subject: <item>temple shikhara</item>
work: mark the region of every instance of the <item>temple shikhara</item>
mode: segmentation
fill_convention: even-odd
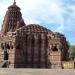
[[[1,31],[0,36],[0,62],[8,63],[4,65],[5,67],[12,68],[62,68],[62,62],[67,60],[68,54],[68,47],[66,39],[64,35],[57,32],[54,32],[38,24],[32,24],[26,25],[26,24],[23,19],[22,16],[21,12],[20,11],[20,7],[17,6],[15,0],[14,3],[10,6],[9,6],[7,11],[6,12],[3,22]]]

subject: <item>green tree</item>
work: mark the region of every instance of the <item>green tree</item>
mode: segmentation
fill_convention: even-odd
[[[71,45],[69,49],[69,57],[73,59],[75,58],[75,45]]]

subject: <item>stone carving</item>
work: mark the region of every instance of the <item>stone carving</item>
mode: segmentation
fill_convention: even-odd
[[[9,68],[11,67],[18,68],[24,68],[22,67],[27,68],[25,67],[34,68],[61,68],[61,65],[62,61],[66,60],[68,50],[68,46],[66,40],[66,39],[63,34],[52,32],[52,31],[37,24],[32,24],[26,25],[23,20],[22,15],[20,11],[20,8],[15,4],[17,3],[13,3],[13,5],[9,6],[5,16],[4,19],[1,32],[0,41],[1,45],[0,52],[0,60],[7,60],[2,58],[5,57],[4,51],[3,51],[5,48],[8,49],[8,60],[10,64],[9,65],[8,64]],[[8,42],[8,44],[7,44],[9,48],[4,47],[4,43],[5,43]]]

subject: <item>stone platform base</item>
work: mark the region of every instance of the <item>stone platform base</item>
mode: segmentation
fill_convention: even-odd
[[[0,69],[0,75],[75,75],[75,70],[73,69]]]

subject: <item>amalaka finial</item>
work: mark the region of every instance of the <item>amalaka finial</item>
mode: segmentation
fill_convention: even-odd
[[[12,4],[16,5],[16,0],[14,0],[14,3]]]

